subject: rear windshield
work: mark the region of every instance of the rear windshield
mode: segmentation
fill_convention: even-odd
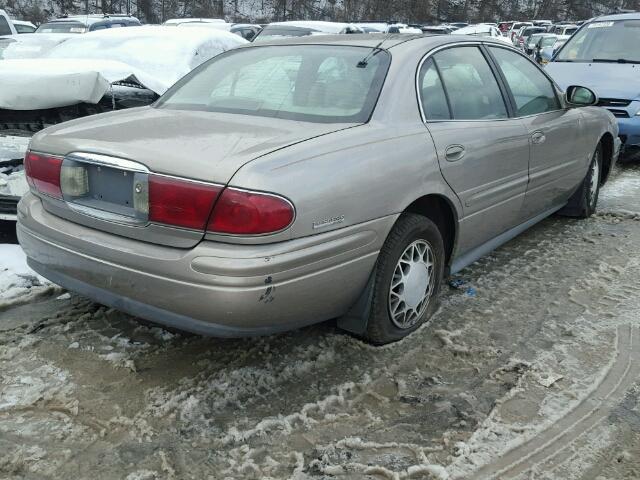
[[[87,27],[78,22],[71,22],[67,23],[61,22],[54,23],[50,23],[41,25],[36,31],[38,33],[83,33],[87,31]]]
[[[619,21],[596,21],[588,24],[570,38],[556,57],[556,61],[575,62],[591,62],[595,61],[640,63],[640,51],[637,46],[640,42],[640,20],[623,20]]]
[[[385,51],[362,47],[315,45],[283,45],[239,49],[226,52],[197,68],[168,91],[157,104],[158,108],[195,110],[281,118],[321,123],[362,123],[368,120],[376,103],[390,60],[390,55]]]
[[[555,37],[545,37],[542,39],[541,46],[544,47],[553,46],[557,42],[557,38]]]

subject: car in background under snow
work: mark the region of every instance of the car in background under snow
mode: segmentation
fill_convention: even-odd
[[[584,24],[558,51],[551,62],[547,64],[546,70],[558,84],[565,87],[577,81],[592,89],[599,96],[599,105],[607,109],[616,117],[623,146],[623,158],[632,159],[640,155],[640,84],[639,80],[640,60],[640,13],[630,13],[598,17]]]
[[[26,191],[26,184],[20,170],[28,138],[43,128],[73,119],[110,111],[147,105],[153,102],[178,80],[198,65],[227,50],[248,43],[239,36],[225,31],[204,29],[179,29],[159,26],[133,29],[111,29],[79,35],[35,34],[0,39],[0,43],[9,42],[0,61],[0,166],[11,166],[10,170],[4,169],[2,173],[6,175],[16,172],[21,178],[22,189]],[[31,42],[35,42],[33,49],[44,44],[35,37],[60,43],[36,58],[13,58]],[[14,197],[11,212],[5,204],[5,215],[14,215],[17,202]],[[17,182],[11,196],[20,190]]]
[[[361,28],[354,24],[336,22],[318,21],[285,21],[283,22],[273,22],[265,26],[253,39],[253,43],[260,43],[280,38],[314,36],[319,35],[342,34],[351,33],[351,28],[357,28],[360,33],[365,33]]]
[[[249,24],[236,24],[221,22],[205,22],[191,21],[177,24],[176,26],[182,28],[209,28],[223,30],[233,33],[240,36],[248,41],[252,41],[255,37],[262,29],[261,25]]]
[[[605,110],[591,106],[597,98],[590,90],[574,85],[564,94],[530,58],[500,41],[459,35],[324,35],[248,45],[224,53],[193,70],[151,106],[99,115],[51,127],[34,136],[25,160],[30,189],[19,204],[17,234],[31,268],[57,284],[102,303],[155,322],[198,333],[228,337],[269,334],[339,317],[338,325],[376,344],[397,341],[419,328],[436,311],[438,290],[446,273],[458,271],[556,211],[586,219],[596,210],[599,189],[615,164],[619,143],[614,116]]]
[[[96,31],[113,28],[132,27],[142,26],[140,22],[136,17],[115,14],[109,15],[94,15],[79,15],[63,17],[44,23],[37,28],[36,33],[69,33],[76,34]]]

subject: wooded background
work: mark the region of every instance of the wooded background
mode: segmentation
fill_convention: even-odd
[[[129,13],[148,23],[160,23],[166,19],[180,17],[223,17],[232,22],[266,23],[272,21],[303,19],[345,21],[379,20],[436,24],[449,21],[460,21],[477,22],[521,19],[578,20],[623,9],[628,10],[638,10],[640,0],[408,0],[0,0],[0,9],[5,9],[13,18],[29,20],[38,24],[51,18],[66,14],[107,13]]]

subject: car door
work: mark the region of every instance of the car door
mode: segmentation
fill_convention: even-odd
[[[520,223],[519,215],[523,204],[528,178],[529,149],[527,131],[520,120],[509,118],[509,111],[496,77],[479,46],[466,44],[440,50],[425,60],[419,70],[418,86],[425,122],[434,142],[442,175],[461,201],[464,216],[461,220],[470,235],[461,235],[458,249],[462,253],[480,245]]]
[[[527,129],[531,146],[531,153],[529,169],[529,182],[523,210],[523,216],[530,218],[554,208],[562,206],[568,199],[585,174],[589,156],[584,146],[578,142],[579,132],[583,122],[579,109],[563,108],[553,84],[534,63],[524,56],[514,51],[496,46],[487,48],[495,60],[507,86],[515,113],[524,123]]]

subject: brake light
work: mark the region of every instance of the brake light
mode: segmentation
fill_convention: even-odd
[[[60,185],[60,175],[62,163],[62,158],[54,156],[27,151],[24,162],[25,168],[25,175],[30,186],[39,192],[55,198],[62,199],[62,193]]]
[[[223,192],[217,202],[206,230],[216,233],[243,235],[255,235],[273,233],[283,230],[294,221],[295,212],[292,204],[284,198],[274,195],[257,192],[251,192],[227,187]]]
[[[215,201],[223,187],[189,180],[150,174],[148,180],[148,217],[149,221],[161,223],[179,227],[204,230]]]

